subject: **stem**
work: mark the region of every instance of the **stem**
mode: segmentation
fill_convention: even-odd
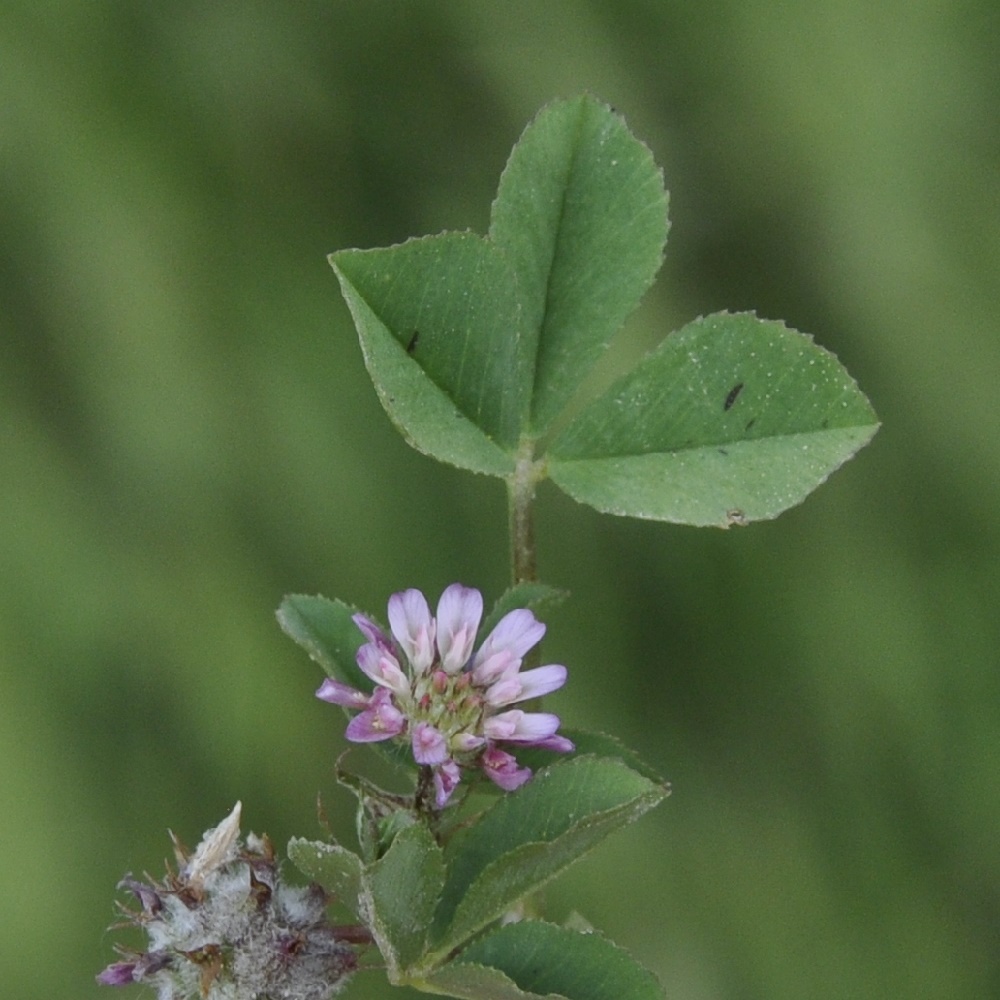
[[[540,463],[535,462],[533,456],[533,441],[526,439],[520,447],[513,475],[507,481],[512,584],[537,580],[536,552],[534,538],[532,505],[536,486],[541,477]]]
[[[424,765],[419,768],[417,784],[414,796],[414,806],[416,813],[428,816],[433,828],[437,811],[434,805],[433,796],[434,792],[433,781],[433,769],[429,766]]]

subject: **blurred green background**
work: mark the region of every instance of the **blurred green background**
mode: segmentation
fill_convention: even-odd
[[[802,506],[774,522],[722,533],[605,518],[544,487],[538,511],[541,574],[574,594],[550,619],[545,657],[570,665],[571,682],[557,700],[566,724],[618,732],[674,783],[668,803],[560,879],[548,895],[556,918],[575,907],[659,974],[669,996],[688,1000],[1000,996],[1000,517],[1000,338],[1000,10],[995,3],[729,0],[162,3],[6,0],[0,19],[0,569],[0,839],[6,870],[0,895],[0,980],[10,998],[106,997],[92,978],[111,958],[114,885],[125,871],[160,873],[170,827],[191,845],[242,797],[246,826],[276,838],[316,833],[317,790],[347,837],[350,803],[332,789],[331,764],[343,745],[341,715],[312,697],[320,672],[278,629],[272,613],[285,591],[324,592],[381,613],[390,591],[416,585],[434,594],[456,578],[496,596],[507,578],[503,488],[411,453],[380,411],[325,253],[453,228],[486,229],[490,199],[511,144],[543,102],[587,89],[616,105],[665,169],[673,225],[664,271],[629,328],[632,347],[650,344],[698,313],[746,308],[812,333],[856,375],[885,423],[875,442]],[[349,995],[383,997],[377,974],[364,975]]]

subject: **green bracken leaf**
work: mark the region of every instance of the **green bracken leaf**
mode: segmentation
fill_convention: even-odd
[[[586,409],[550,444],[547,469],[554,482],[576,499],[605,512],[698,525],[724,526],[771,518],[798,503],[871,438],[879,424],[870,404],[835,357],[801,333],[748,314],[719,314],[695,321],[677,332]]]

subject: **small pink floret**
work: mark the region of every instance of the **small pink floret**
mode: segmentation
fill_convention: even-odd
[[[438,809],[444,808],[460,781],[461,771],[458,765],[453,760],[447,760],[434,770],[435,802]]]
[[[532,775],[531,769],[526,767],[520,768],[513,756],[495,747],[490,747],[484,753],[481,759],[481,766],[483,771],[493,782],[506,791],[512,791],[525,783]]]
[[[111,964],[95,977],[98,984],[114,986],[129,985],[135,981],[133,975],[137,963],[124,961]]]
[[[448,759],[448,751],[445,738],[435,727],[426,722],[419,722],[412,729],[412,745],[413,755],[416,762],[423,765],[441,764]]]
[[[372,697],[368,708],[350,721],[345,732],[347,739],[353,742],[375,742],[391,738],[400,734],[405,730],[406,718],[391,702],[391,697],[387,689],[379,688]]]
[[[546,626],[536,620],[534,614],[529,609],[515,609],[503,617],[483,643],[474,660],[474,667],[479,666],[495,653],[502,650],[508,651],[519,660],[544,637]]]
[[[483,726],[484,733],[489,739],[531,743],[546,739],[555,733],[560,723],[558,716],[550,713],[527,713],[521,710],[513,709],[486,719]]]
[[[362,709],[368,707],[370,696],[332,678],[326,678],[316,692],[316,697],[325,701],[351,708]]]

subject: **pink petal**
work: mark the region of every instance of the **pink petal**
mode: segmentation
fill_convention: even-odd
[[[475,658],[473,667],[477,667],[498,651],[506,650],[519,659],[540,641],[547,629],[544,624],[536,620],[534,615],[529,609],[516,609],[504,616],[486,639]]]
[[[515,674],[520,668],[521,660],[508,650],[499,650],[480,660],[481,650],[474,662],[477,664],[472,671],[472,676],[474,683],[481,687],[487,687],[505,675]]]
[[[521,700],[522,686],[517,675],[500,679],[487,690],[484,697],[487,704],[494,707],[498,707],[513,703]]]
[[[370,696],[349,686],[331,678],[326,678],[316,692],[316,697],[328,702],[351,708],[362,709],[368,707]]]
[[[398,735],[405,729],[406,718],[392,703],[388,690],[380,687],[372,697],[369,708],[350,721],[345,732],[346,737],[353,742],[373,742],[388,739]]]
[[[487,738],[519,742],[533,742],[546,739],[555,733],[560,723],[558,716],[550,713],[528,713],[514,709],[486,719],[483,725],[483,731]]]
[[[457,734],[451,738],[451,745],[453,749],[462,752],[469,752],[481,748],[486,741],[484,737],[475,735],[471,733],[464,732]]]
[[[467,588],[457,583],[449,586],[443,593],[438,603],[436,624],[437,630],[437,644],[443,668],[448,674],[455,674],[469,661],[482,615],[483,605],[481,593],[473,588]]]
[[[487,703],[497,707],[542,696],[558,689],[565,684],[567,673],[565,666],[553,664],[518,673],[510,677],[504,677],[486,691],[485,699]]]
[[[417,673],[423,673],[431,666],[434,656],[435,622],[431,615],[426,600],[421,592],[415,589],[409,589],[392,595],[388,603],[388,615],[392,632]]]
[[[493,782],[506,791],[513,791],[529,780],[532,774],[530,768],[519,768],[516,759],[511,755],[492,746],[483,755],[481,759],[481,766],[483,771]]]
[[[413,728],[411,738],[413,755],[416,763],[428,765],[441,764],[448,759],[448,751],[445,738],[435,727],[426,722],[419,722]]]
[[[453,761],[447,760],[434,770],[434,782],[436,794],[436,805],[438,809],[444,808],[460,781],[461,773],[459,766]]]
[[[387,688],[397,694],[406,695],[410,690],[410,680],[401,669],[397,660],[389,651],[373,643],[367,643],[358,648],[356,657],[359,668],[377,684]]]
[[[103,970],[96,978],[97,982],[102,985],[118,986],[123,985],[129,985],[135,982],[134,974],[136,967],[136,962],[121,961],[113,963]]]
[[[392,644],[389,638],[375,622],[360,612],[352,616],[353,621],[368,641],[387,649],[391,649]]]
[[[567,738],[557,734],[556,734],[527,745],[534,747],[551,751],[565,753],[575,750],[575,744]]]

